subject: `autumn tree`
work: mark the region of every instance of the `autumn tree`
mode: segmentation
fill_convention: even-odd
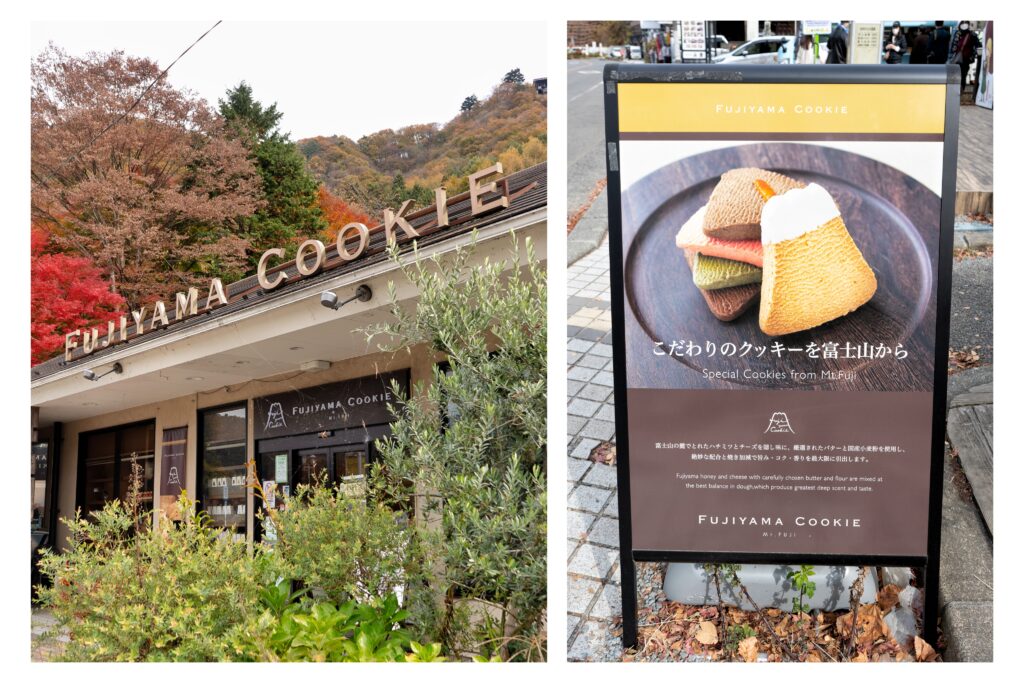
[[[244,233],[249,242],[249,267],[254,270],[261,254],[268,248],[283,247],[291,254],[301,240],[318,236],[327,226],[320,208],[318,191],[319,183],[306,169],[304,158],[287,134],[280,131],[278,127],[282,115],[275,103],[266,108],[253,97],[252,88],[243,81],[237,87],[228,90],[224,99],[219,100],[219,112],[226,122],[234,137],[245,145],[261,176],[264,202],[257,212],[243,222]]]
[[[320,186],[318,193],[318,203],[328,226],[324,233],[325,240],[332,243],[336,238],[338,232],[346,225],[353,222],[358,222],[370,227],[376,224],[368,215],[357,207],[348,203],[334,195],[324,186]]]
[[[606,45],[624,45],[628,43],[633,31],[633,22],[625,21],[601,21],[596,33],[600,42]]]
[[[262,207],[259,175],[242,144],[226,137],[223,122],[203,101],[187,91],[174,89],[163,77],[157,63],[118,51],[74,57],[51,43],[31,64],[31,204],[33,221],[50,232],[56,249],[76,253],[94,262],[111,288],[133,307],[217,275],[230,279],[245,271],[247,239],[239,234],[242,220]]]
[[[49,235],[43,228],[33,227],[31,233],[31,361],[33,365],[43,362],[63,348],[65,334],[73,330],[102,323],[111,318],[125,306],[123,298],[112,291],[101,270],[93,265],[91,258],[52,252]]]
[[[477,106],[479,102],[477,96],[472,94],[465,98],[460,108],[461,113],[466,113],[470,112],[473,108]]]

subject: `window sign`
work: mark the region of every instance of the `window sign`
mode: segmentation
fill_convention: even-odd
[[[275,482],[280,483],[287,484],[289,479],[288,474],[288,454],[279,454],[275,456]]]
[[[185,455],[187,438],[187,427],[164,429],[161,457],[160,506],[168,519],[181,519],[177,502],[185,487],[186,467]]]

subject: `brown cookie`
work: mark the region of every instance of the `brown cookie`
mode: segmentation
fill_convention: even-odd
[[[756,168],[741,168],[729,171],[722,175],[708,202],[703,225],[704,234],[711,237],[728,240],[760,239],[760,218],[764,200],[754,185],[754,180],[763,180],[779,195],[791,189],[804,187],[803,183],[781,174]]]
[[[704,298],[712,314],[719,320],[726,322],[732,321],[738,318],[758,300],[761,288],[760,284],[751,284],[721,289],[709,290],[699,290]],[[692,272],[697,251],[685,249],[686,260]]]

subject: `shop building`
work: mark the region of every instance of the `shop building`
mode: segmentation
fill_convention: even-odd
[[[470,264],[510,258],[513,232],[521,244],[529,236],[541,260],[546,254],[546,163],[511,174],[502,174],[498,165],[472,174],[469,192],[449,198],[439,189],[436,204],[411,211],[409,205],[385,213],[381,227],[345,226],[340,244],[304,243],[295,259],[285,261],[283,249],[266,252],[258,274],[228,285],[211,281],[208,292],[182,291],[173,302],[151,303],[147,310],[127,312],[102,326],[69,334],[65,353],[31,369],[33,437],[33,544],[64,548],[67,532],[57,519],[97,510],[108,500],[126,497],[133,462],[143,470],[143,501],[153,509],[171,510],[182,489],[221,527],[249,541],[260,539],[253,488],[247,485],[247,463],[254,460],[260,482],[273,482],[277,497],[323,473],[334,483],[360,477],[375,456],[375,440],[389,433],[394,385],[413,396],[431,381],[433,364],[442,361],[424,347],[396,354],[382,352],[360,330],[390,319],[389,282],[402,306],[413,306],[418,294],[386,254],[387,242],[396,241],[408,260],[415,242],[421,258],[444,254],[477,241]]]

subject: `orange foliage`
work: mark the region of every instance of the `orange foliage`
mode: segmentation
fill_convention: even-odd
[[[325,235],[328,241],[334,241],[339,230],[349,223],[356,222],[362,223],[369,228],[377,224],[368,215],[357,207],[348,203],[334,195],[322,185],[319,188],[319,205],[324,216],[328,223]]]

